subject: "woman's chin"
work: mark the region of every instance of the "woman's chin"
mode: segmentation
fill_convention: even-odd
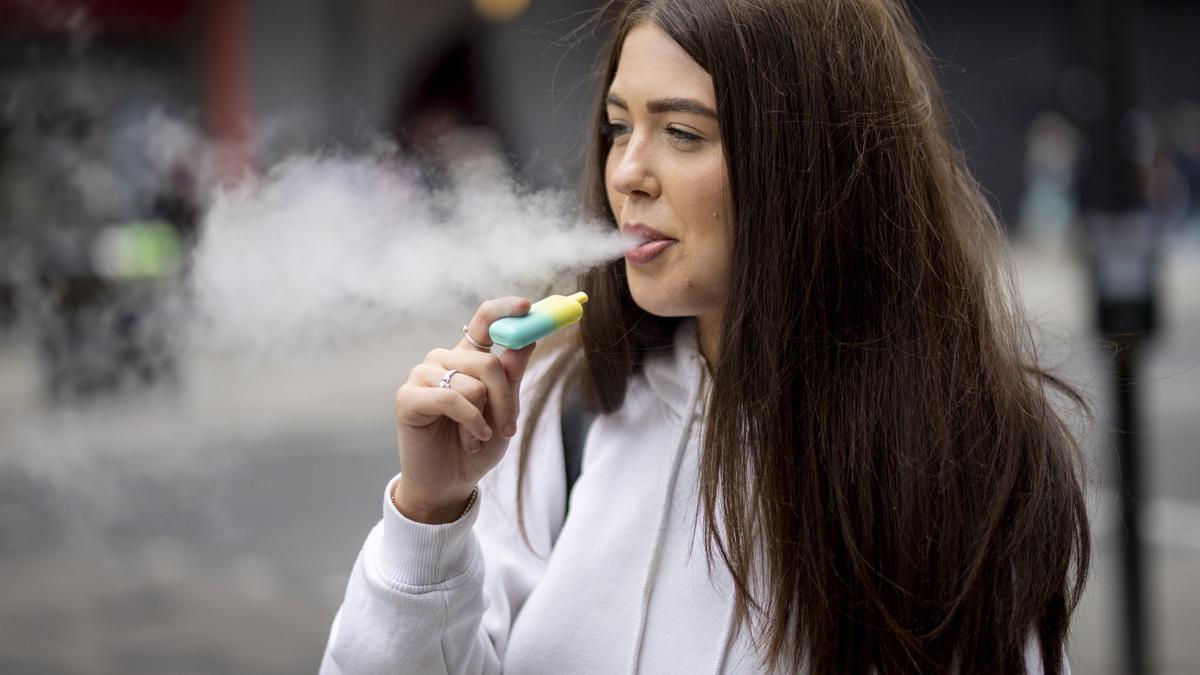
[[[693,316],[696,312],[690,311],[682,302],[678,294],[668,292],[663,287],[648,288],[631,278],[629,286],[631,296],[637,306],[651,315],[662,317],[678,317]]]

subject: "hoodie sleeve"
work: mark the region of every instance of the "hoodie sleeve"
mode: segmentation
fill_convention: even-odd
[[[517,450],[515,441],[499,465],[480,482],[478,500],[457,522],[440,525],[417,524],[401,515],[390,499],[396,478],[389,482],[383,504],[383,518],[369,534],[351,572],[344,600],[332,625],[320,672],[324,675],[372,673],[440,673],[459,674],[500,673],[512,623],[543,574],[565,513],[565,485],[560,424],[561,393],[552,394],[531,438],[525,501],[525,527],[528,545],[516,523],[516,495]],[[522,438],[523,419],[513,440]],[[529,410],[524,399],[520,410]]]
[[[499,655],[479,623],[485,610],[483,556],[473,528],[480,509],[474,505],[457,521],[443,525],[428,525],[408,520],[397,511],[389,498],[396,479],[392,479],[385,494],[382,519],[369,534],[351,572],[345,598],[333,624],[320,671],[323,675],[396,672],[431,673],[500,673]]]

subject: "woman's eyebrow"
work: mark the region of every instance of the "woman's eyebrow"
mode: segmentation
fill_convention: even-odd
[[[716,111],[695,99],[676,97],[656,99],[647,103],[647,109],[650,113],[655,114],[670,112],[678,112],[695,114],[717,119]],[[609,93],[606,98],[607,103],[628,111],[629,107],[625,101],[615,94]]]

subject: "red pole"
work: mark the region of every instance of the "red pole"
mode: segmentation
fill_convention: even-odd
[[[205,60],[208,118],[212,134],[217,144],[217,179],[226,184],[237,182],[251,169],[252,161],[250,146],[250,98],[247,17],[245,0],[207,0],[202,3],[205,13]]]

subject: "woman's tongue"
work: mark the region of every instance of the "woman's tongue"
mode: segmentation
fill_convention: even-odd
[[[645,240],[626,254],[626,258],[635,263],[644,263],[648,262],[678,242],[673,239],[657,239],[655,240]]]

